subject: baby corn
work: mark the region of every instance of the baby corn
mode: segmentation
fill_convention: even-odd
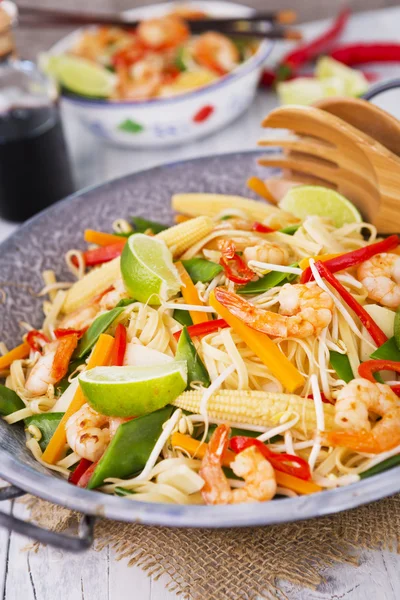
[[[177,212],[196,217],[200,215],[205,215],[212,217],[224,210],[231,209],[241,210],[251,219],[258,221],[262,221],[273,214],[282,217],[281,210],[266,203],[238,196],[206,193],[190,193],[188,194],[175,194],[172,198],[172,208]]]
[[[313,400],[292,394],[277,393],[258,391],[230,390],[221,390],[210,398],[207,404],[207,411],[210,417],[223,421],[270,427],[274,427],[279,424],[279,418],[284,414],[288,415],[288,420],[297,414],[300,418],[296,428],[300,430],[304,429],[309,433],[315,430],[317,426]],[[173,403],[177,407],[195,414],[199,414],[202,391],[188,391],[181,394]],[[330,432],[334,427],[334,406],[324,403],[325,430]]]
[[[175,258],[180,257],[185,251],[212,231],[214,227],[213,221],[207,216],[200,216],[196,218],[188,220],[163,231],[159,233],[156,237],[164,241],[172,253]]]

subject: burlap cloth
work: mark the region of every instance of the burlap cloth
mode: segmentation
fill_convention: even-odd
[[[259,597],[267,599],[282,599],[286,597],[280,586],[283,579],[298,585],[315,588],[323,582],[322,571],[328,567],[341,562],[351,562],[356,566],[360,550],[382,548],[398,552],[400,537],[400,494],[384,500],[332,516],[300,522],[267,527],[224,530],[178,529],[143,526],[99,519],[96,528],[96,549],[101,549],[108,544],[115,549],[118,559],[127,559],[130,565],[138,565],[149,575],[156,576],[167,575],[167,588],[193,600],[250,600]],[[26,501],[30,509],[32,521],[56,531],[63,531],[76,526],[80,515],[30,496]]]

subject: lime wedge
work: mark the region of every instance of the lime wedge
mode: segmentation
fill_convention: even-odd
[[[300,186],[290,189],[279,204],[280,208],[293,214],[300,219],[304,219],[308,216],[313,215],[330,218],[336,227],[340,227],[348,223],[358,223],[362,222],[362,218],[356,207],[348,200],[337,192],[328,188],[317,186]]]
[[[70,55],[41,55],[39,63],[42,69],[48,74],[56,78],[64,87],[73,92],[82,95],[93,97],[109,97],[113,91],[116,83],[116,76],[105,68],[88,60]]]
[[[342,81],[344,88],[344,95],[356,97],[365,93],[369,86],[368,82],[363,73],[353,69],[330,57],[326,56],[321,58],[317,61],[315,73],[316,77],[322,82],[328,78],[335,77]]]
[[[177,396],[185,390],[187,383],[187,368],[186,361],[173,361],[173,362],[150,367],[122,366],[98,367],[82,372],[79,378],[79,383],[88,402],[93,409],[104,415],[118,417],[125,417],[140,416],[157,410],[172,402]]]
[[[163,241],[143,234],[135,234],[130,236],[128,242],[125,246],[121,258],[121,272],[126,289],[133,298],[144,303],[159,304],[179,292],[181,284],[179,276],[173,262],[171,253]]]
[[[337,77],[332,77],[321,80],[313,78],[307,78],[303,77],[290,81],[278,83],[277,88],[277,92],[281,103],[284,104],[310,105],[323,98],[330,96],[339,96],[344,95],[345,89],[343,81]]]

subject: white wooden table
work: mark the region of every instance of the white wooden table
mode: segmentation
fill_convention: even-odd
[[[28,542],[25,538],[0,529],[0,599],[7,600],[155,600],[171,600],[178,597],[165,590],[163,579],[157,581],[147,577],[138,567],[128,568],[124,561],[118,562],[114,560],[113,551],[107,547],[100,553],[91,550],[84,555],[75,556],[49,548],[41,548],[38,553],[21,551]],[[259,125],[263,116],[276,105],[276,99],[272,94],[260,91],[251,109],[226,130],[192,145],[159,151],[129,151],[105,146],[96,141],[75,123],[66,122],[65,126],[73,160],[78,188],[98,183],[134,171],[160,164],[196,156],[254,148],[261,131]],[[400,596],[400,556],[386,552],[363,552],[361,565],[358,569],[344,565],[325,571],[326,584],[316,591],[301,590],[289,584],[284,584],[284,589],[290,600],[315,600],[347,598],[353,600],[398,600]],[[400,7],[356,15],[353,20],[346,35],[347,39],[362,39],[399,40]],[[380,104],[400,116],[399,90],[396,100],[393,94]],[[24,507],[17,503],[4,503],[0,509],[11,510],[17,516],[26,516]],[[0,240],[10,234],[18,226],[0,221]],[[306,27],[307,33],[313,34],[322,25],[314,23]],[[392,67],[388,74],[396,74]]]

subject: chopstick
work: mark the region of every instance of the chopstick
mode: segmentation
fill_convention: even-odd
[[[68,24],[95,24],[118,25],[128,25],[135,26],[139,24],[139,21],[130,18],[123,13],[103,13],[72,11],[67,11],[30,6],[19,6],[19,20],[29,17],[33,20],[37,18],[43,21],[62,22]],[[211,28],[224,24],[234,24],[238,22],[258,22],[262,21],[284,25],[292,24],[296,19],[296,12],[292,10],[283,10],[275,12],[259,12],[245,18],[221,18],[199,19],[185,19],[191,27],[199,26],[197,27],[207,26]]]

